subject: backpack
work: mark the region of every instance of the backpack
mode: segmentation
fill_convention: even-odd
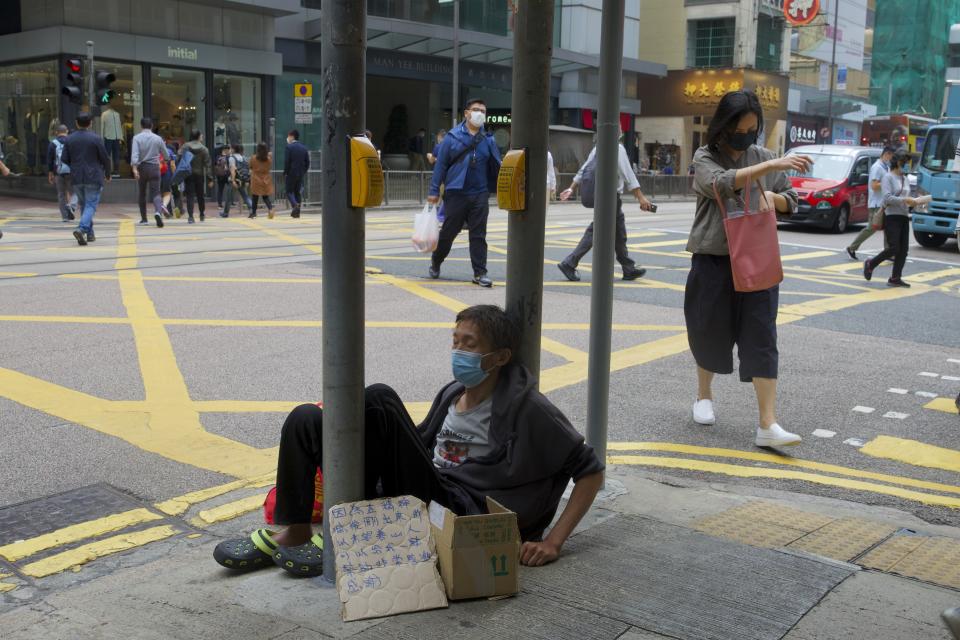
[[[194,159],[194,155],[188,147],[183,147],[179,161],[172,177],[172,184],[177,185],[183,182],[187,178],[191,176],[193,172],[192,165]]]
[[[55,146],[55,171],[57,175],[65,175],[70,173],[70,166],[62,162],[62,154],[65,143],[58,138],[54,138],[52,142]]]
[[[217,158],[214,170],[215,176],[222,178],[229,176],[229,156],[225,156],[221,154]]]
[[[584,166],[582,170],[580,184],[580,192],[581,202],[583,206],[590,209],[594,208],[596,180],[596,156],[594,155]]]
[[[235,154],[234,156],[236,168],[236,174],[239,182],[244,183],[250,182],[251,177],[249,164],[248,160],[241,155]]]

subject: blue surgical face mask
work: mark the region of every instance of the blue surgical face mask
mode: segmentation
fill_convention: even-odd
[[[483,358],[493,352],[486,354],[482,354],[468,351],[458,350],[452,350],[452,370],[454,378],[466,387],[471,388],[475,387],[482,383],[489,375],[489,371],[484,371],[481,363]]]

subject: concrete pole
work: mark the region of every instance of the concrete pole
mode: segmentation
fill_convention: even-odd
[[[545,222],[548,197],[546,183],[549,118],[549,100],[554,11],[554,0],[528,0],[520,4],[515,18],[514,43],[511,148],[516,149],[527,148],[527,171],[526,212],[508,212],[508,239],[506,309],[521,329],[520,349],[516,359],[538,376],[540,367]]]
[[[597,119],[596,186],[595,194],[593,259],[588,376],[587,443],[593,447],[601,462],[606,459],[612,317],[614,253],[617,208],[619,115],[625,0],[603,0],[602,15],[598,114]]]
[[[355,0],[324,0],[321,57],[323,110],[322,167],[323,212],[322,216],[323,286],[322,290],[323,360],[322,368],[324,413],[322,443],[323,449],[324,501],[327,506],[363,499],[364,491],[364,282],[365,209],[351,207],[348,175],[349,169],[347,136],[364,132],[365,93],[366,4]],[[324,578],[334,581],[336,573],[332,544],[327,543],[324,552]],[[328,519],[324,517],[324,538],[330,540]]]
[[[95,81],[96,73],[94,63],[94,41],[86,40],[87,57],[89,69],[88,84],[88,105],[89,113],[94,117],[95,93]]]
[[[451,129],[457,126],[459,113],[462,108],[459,98],[459,69],[460,57],[459,34],[460,12],[460,0],[454,0],[453,35],[452,79],[452,111],[451,115],[452,119]]]

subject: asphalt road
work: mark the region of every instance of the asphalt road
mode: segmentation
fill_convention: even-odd
[[[77,247],[67,227],[40,213],[4,211],[0,222],[0,406],[0,507],[104,481],[145,501],[164,500],[232,480],[269,472],[283,416],[296,403],[320,400],[322,333],[319,325],[322,279],[319,217],[211,220],[200,226],[174,220],[163,229],[135,226],[131,220],[100,220],[95,245]],[[727,375],[717,380],[717,426],[695,426],[689,413],[696,394],[695,371],[683,330],[683,288],[690,259],[683,251],[694,204],[662,202],[658,215],[642,214],[635,203],[626,205],[631,253],[650,272],[634,284],[616,280],[609,432],[611,462],[657,477],[689,476],[824,495],[905,509],[931,522],[960,525],[960,454],[957,450],[958,417],[946,405],[960,390],[960,259],[955,241],[935,250],[912,247],[904,278],[915,283],[910,291],[886,288],[886,266],[867,284],[842,249],[854,236],[787,226],[780,231],[786,277],[781,294],[779,418],[783,426],[804,436],[803,444],[779,456],[752,446],[757,413],[752,388]],[[491,212],[489,271],[497,286],[488,291],[473,286],[464,233],[436,281],[426,279],[427,260],[409,247],[413,211],[370,212],[367,232],[366,379],[392,384],[418,415],[449,376],[449,328],[456,308],[479,302],[504,303],[506,215]],[[591,253],[582,264],[583,283],[566,283],[555,265],[575,244],[592,213],[575,204],[553,206],[548,217],[545,276],[543,388],[579,430],[585,427]],[[883,240],[877,235],[864,246],[869,253],[879,249]]]

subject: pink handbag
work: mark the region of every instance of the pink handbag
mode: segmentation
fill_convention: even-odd
[[[784,277],[780,255],[776,216],[773,203],[768,201],[761,186],[758,210],[750,212],[750,191],[751,183],[748,178],[742,203],[739,199],[728,201],[733,207],[726,206],[714,185],[714,192],[722,213],[725,232],[728,244],[735,291],[752,292],[766,290],[781,283]]]

